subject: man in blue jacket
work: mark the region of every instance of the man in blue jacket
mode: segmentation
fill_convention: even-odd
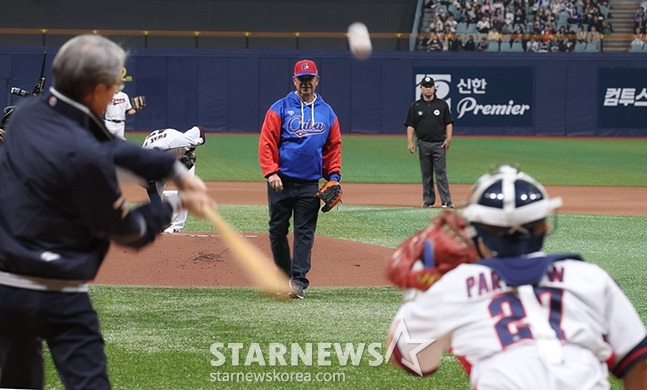
[[[315,195],[319,188],[318,183],[321,178],[339,181],[341,176],[341,133],[338,118],[330,106],[315,91],[319,81],[319,75],[315,61],[302,60],[295,63],[293,81],[296,90],[274,103],[267,112],[261,131],[259,143],[259,161],[262,172],[267,181],[269,211],[270,215],[269,228],[272,253],[277,267],[290,278],[290,297],[302,299],[309,282],[306,275],[311,265],[311,254],[318,217],[320,201]],[[291,259],[287,236],[292,215],[294,222],[294,251]]]
[[[90,302],[87,283],[95,277],[112,241],[131,247],[141,247],[151,242],[170,221],[173,211],[185,208],[198,216],[203,216],[204,207],[214,206],[206,193],[206,186],[171,155],[160,151],[146,150],[113,137],[104,126],[101,115],[120,84],[126,53],[118,45],[98,35],[83,35],[71,39],[61,47],[53,62],[53,86],[47,93],[22,104],[15,110],[0,158],[0,303],[0,388],[43,388],[42,339],[47,342],[65,389],[109,389],[110,385],[107,373],[103,339],[99,329],[98,318]],[[182,191],[182,198],[172,203],[159,201],[131,209],[121,193],[116,176],[116,168],[127,169],[147,180],[172,179]]]

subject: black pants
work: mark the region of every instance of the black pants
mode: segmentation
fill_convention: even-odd
[[[446,151],[442,146],[442,142],[427,142],[418,140],[418,146],[419,160],[422,178],[423,192],[423,203],[433,205],[436,198],[434,188],[434,173],[436,178],[436,183],[441,200],[441,204],[452,203],[446,171]]]
[[[0,388],[43,388],[44,383],[42,344],[44,339],[47,343],[60,378],[66,389],[109,389],[110,385],[106,368],[107,360],[104,350],[104,342],[99,330],[98,316],[92,307],[88,293],[75,293],[47,292],[16,288],[0,285]]]
[[[268,185],[269,229],[271,248],[275,264],[283,272],[295,283],[304,288],[308,288],[309,282],[306,276],[311,267],[311,255],[317,223],[320,200],[315,195],[318,189],[318,182],[297,183],[283,180],[284,191],[277,192]],[[294,250],[293,257],[290,256],[290,249],[287,235],[289,231],[290,220],[293,216],[294,226]]]

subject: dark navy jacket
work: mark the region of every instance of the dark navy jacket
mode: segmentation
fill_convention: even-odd
[[[123,198],[116,177],[116,166],[119,165],[149,180],[159,180],[177,172],[175,156],[158,151],[144,149],[120,139],[114,139],[104,127],[101,120],[84,106],[72,100],[51,88],[49,94],[27,100],[16,109],[7,130],[4,146],[0,152],[0,272],[52,279],[77,280],[90,280],[94,278],[106,254],[111,240],[127,246],[140,247],[152,241],[173,216],[171,204],[158,201],[130,210]]]

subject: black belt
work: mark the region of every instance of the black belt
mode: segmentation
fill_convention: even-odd
[[[121,120],[105,119],[108,121],[116,123],[121,123],[125,122],[125,120]]]

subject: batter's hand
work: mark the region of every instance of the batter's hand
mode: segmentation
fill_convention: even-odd
[[[279,175],[275,173],[275,174],[270,175],[267,180],[268,180],[268,183],[272,189],[273,188],[276,192],[281,192],[283,189],[283,184],[281,179]]]

